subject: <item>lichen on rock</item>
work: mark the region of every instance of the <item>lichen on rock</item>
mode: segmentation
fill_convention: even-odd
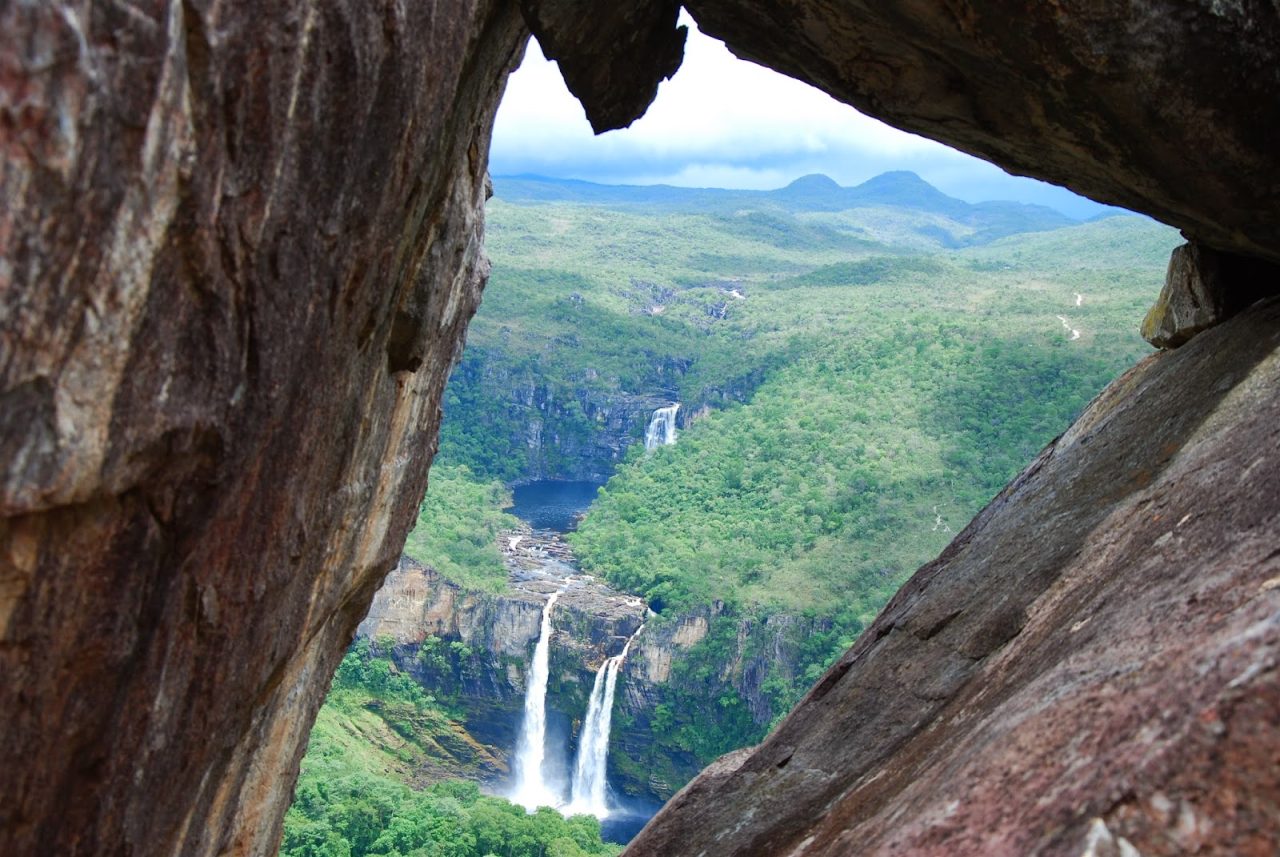
[[[1142,322],[1141,333],[1147,341],[1159,348],[1175,348],[1184,344],[1197,334],[1226,320],[1260,298],[1280,292],[1280,267],[1220,252],[1193,242],[1177,248],[1173,252],[1162,291]]]

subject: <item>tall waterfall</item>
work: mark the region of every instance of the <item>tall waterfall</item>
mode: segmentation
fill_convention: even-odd
[[[542,768],[545,756],[546,728],[546,700],[549,666],[549,646],[552,629],[551,612],[562,591],[557,591],[550,596],[542,612],[540,633],[528,675],[523,718],[515,759],[516,777],[511,800],[531,811],[540,806],[558,806],[562,801],[561,797],[545,780]]]
[[[564,811],[564,815],[589,814],[604,820],[610,813],[607,795],[607,763],[612,712],[618,674],[633,642],[643,629],[642,624],[627,642],[620,654],[606,660],[596,673],[587,713],[582,729],[572,782],[571,801]]]
[[[655,411],[647,428],[644,442],[646,450],[651,450],[663,445],[673,445],[676,441],[676,414],[680,407],[680,403],[675,403]]]

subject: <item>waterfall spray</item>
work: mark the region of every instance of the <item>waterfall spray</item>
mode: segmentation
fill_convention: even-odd
[[[531,811],[540,806],[558,806],[562,800],[545,781],[542,768],[545,757],[546,727],[546,698],[549,667],[549,646],[552,629],[551,613],[555,603],[561,594],[561,589],[550,596],[542,612],[540,633],[528,675],[523,718],[515,759],[515,784],[511,797],[513,801]]]
[[[673,445],[676,441],[676,415],[680,407],[680,403],[675,403],[669,406],[655,410],[647,428],[644,442],[646,450],[652,450],[664,445]]]
[[[633,642],[644,628],[643,623],[628,640],[620,654],[606,660],[596,674],[586,717],[582,728],[572,782],[571,801],[565,811],[565,815],[588,814],[604,820],[610,813],[607,791],[607,764],[612,712],[618,674]]]

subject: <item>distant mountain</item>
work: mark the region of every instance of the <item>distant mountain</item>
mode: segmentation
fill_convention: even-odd
[[[767,191],[679,187],[664,185],[634,186],[597,184],[584,181],[524,175],[494,177],[495,197],[513,204],[566,202],[655,211],[731,215],[747,210],[791,214],[842,212],[875,207],[892,208],[945,218],[945,222],[923,218],[916,230],[921,236],[945,247],[980,245],[1007,235],[1052,230],[1080,222],[1049,207],[997,200],[973,204],[948,196],[911,171],[895,171],[882,174],[854,187],[843,187],[827,176],[818,174],[801,177],[783,188]]]

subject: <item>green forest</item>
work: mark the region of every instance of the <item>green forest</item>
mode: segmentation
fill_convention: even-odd
[[[1142,217],[1122,216],[1070,225],[1040,209],[1012,206],[983,213],[954,200],[942,203],[909,181],[900,205],[889,188],[843,209],[815,186],[804,194],[718,197],[594,191],[500,180],[486,215],[493,274],[446,393],[441,445],[421,514],[404,552],[466,588],[493,593],[507,586],[496,534],[511,525],[509,483],[526,478],[567,478],[609,431],[624,431],[625,455],[597,463],[613,473],[571,541],[583,569],[648,600],[655,627],[716,605],[708,635],[679,659],[648,724],[654,746],[616,763],[682,782],[670,759],[683,755],[703,765],[725,751],[757,741],[867,625],[912,571],[933,557],[1115,376],[1151,350],[1137,334],[1138,322],[1157,292],[1177,233]],[[593,821],[525,812],[449,778],[474,775],[431,762],[431,744],[458,734],[464,713],[439,703],[364,641],[346,657],[313,735],[281,854],[610,854]],[[778,664],[762,682],[773,720],[761,722],[721,668],[765,643],[741,639],[739,628],[775,615],[800,616],[792,663]],[[619,430],[621,411],[680,401],[679,442],[647,453],[640,444],[643,422]]]
[[[456,717],[411,678],[397,671],[385,652],[367,640],[358,640],[343,659],[316,723],[291,808],[286,815],[281,857],[592,857],[617,854],[620,847],[601,841],[599,821],[588,815],[565,818],[550,808],[532,814],[500,798],[482,795],[478,786],[461,778],[465,770],[441,768],[441,761],[465,755],[467,738]]]

